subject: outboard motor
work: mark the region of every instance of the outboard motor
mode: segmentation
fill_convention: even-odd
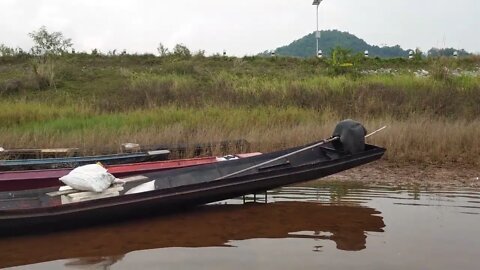
[[[347,119],[342,121],[338,123],[332,135],[333,137],[337,136],[340,138],[332,142],[335,149],[346,152],[351,154],[355,154],[361,152],[365,150],[365,138],[367,131],[364,126],[360,123],[351,119]]]

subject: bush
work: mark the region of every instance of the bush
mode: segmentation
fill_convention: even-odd
[[[177,44],[174,48],[173,51],[173,55],[181,57],[190,57],[192,56],[190,51],[185,45],[181,44]]]
[[[39,90],[43,90],[46,89],[50,87],[56,87],[55,82],[55,65],[53,61],[41,62],[35,61],[35,59],[32,63],[33,74],[33,78],[36,84],[36,88]]]

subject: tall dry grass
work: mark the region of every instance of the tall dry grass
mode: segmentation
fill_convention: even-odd
[[[141,110],[133,112],[90,116],[79,111],[77,115],[37,122],[27,118],[23,124],[0,128],[0,145],[6,148],[37,147],[77,147],[98,153],[106,150],[119,151],[122,143],[131,142],[147,145],[171,145],[205,143],[244,139],[250,142],[250,151],[266,152],[303,144],[329,137],[336,124],[343,117],[332,111],[319,112],[311,109],[266,107],[260,108],[218,107],[191,109],[172,107]],[[454,163],[472,166],[480,164],[480,120],[458,120],[416,116],[406,119],[396,119],[391,117],[377,118],[357,118],[371,131],[388,124],[388,129],[372,137],[369,142],[388,148],[385,158],[392,163],[411,162],[426,164],[439,164]],[[222,154],[224,150],[217,146],[213,148],[213,154]]]

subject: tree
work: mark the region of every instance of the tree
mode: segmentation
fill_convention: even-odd
[[[15,55],[15,51],[14,49],[7,46],[3,44],[0,44],[0,56],[11,56]]]
[[[168,48],[166,47],[161,43],[159,43],[159,47],[158,45],[157,50],[159,54],[161,57],[166,56],[170,54]]]
[[[417,47],[415,50],[414,55],[414,60],[420,61],[421,59],[422,61],[423,53],[421,49]]]
[[[61,32],[55,32],[49,33],[44,25],[38,31],[34,31],[28,34],[33,39],[34,45],[31,49],[31,52],[35,57],[32,62],[33,73],[39,89],[45,89],[49,87],[53,87],[56,88],[55,79],[55,58],[53,56],[62,54],[67,52],[67,50],[73,46],[71,39],[65,38]]]
[[[343,48],[339,46],[338,46],[334,48],[332,52],[332,60],[334,65],[341,65],[347,63],[351,61],[351,50],[349,49]]]
[[[28,34],[33,39],[34,45],[31,50],[33,55],[42,56],[57,55],[65,53],[68,49],[72,47],[73,45],[70,38],[65,38],[61,32],[53,32],[49,33],[44,25],[38,31],[34,31]]]
[[[458,56],[465,56],[472,55],[463,49],[447,48],[440,48],[442,49],[437,48],[433,48],[428,51],[428,56],[433,57],[438,57],[443,56],[450,57],[454,55],[454,52],[457,52]]]
[[[187,57],[191,57],[191,53],[190,51],[185,45],[181,44],[177,44],[174,48],[173,50],[173,54],[177,56]]]

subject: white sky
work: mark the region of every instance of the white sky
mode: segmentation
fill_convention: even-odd
[[[179,43],[185,44],[193,51],[204,49],[208,54],[226,51],[230,55],[251,55],[285,45],[315,30],[315,9],[311,0],[243,0],[239,1],[213,0],[196,1],[192,0],[161,1],[147,0],[0,0],[0,42],[12,47],[30,48],[32,44],[27,34],[43,25],[50,31],[61,31],[67,37],[72,38],[76,51],[89,51],[95,47],[104,52],[115,49],[131,52],[155,52],[160,42],[170,48]],[[336,29],[352,33],[374,45],[401,45],[404,49],[419,47],[425,51],[433,47],[449,47],[464,48],[472,52],[480,52],[480,0],[324,0],[320,7],[320,29]]]

